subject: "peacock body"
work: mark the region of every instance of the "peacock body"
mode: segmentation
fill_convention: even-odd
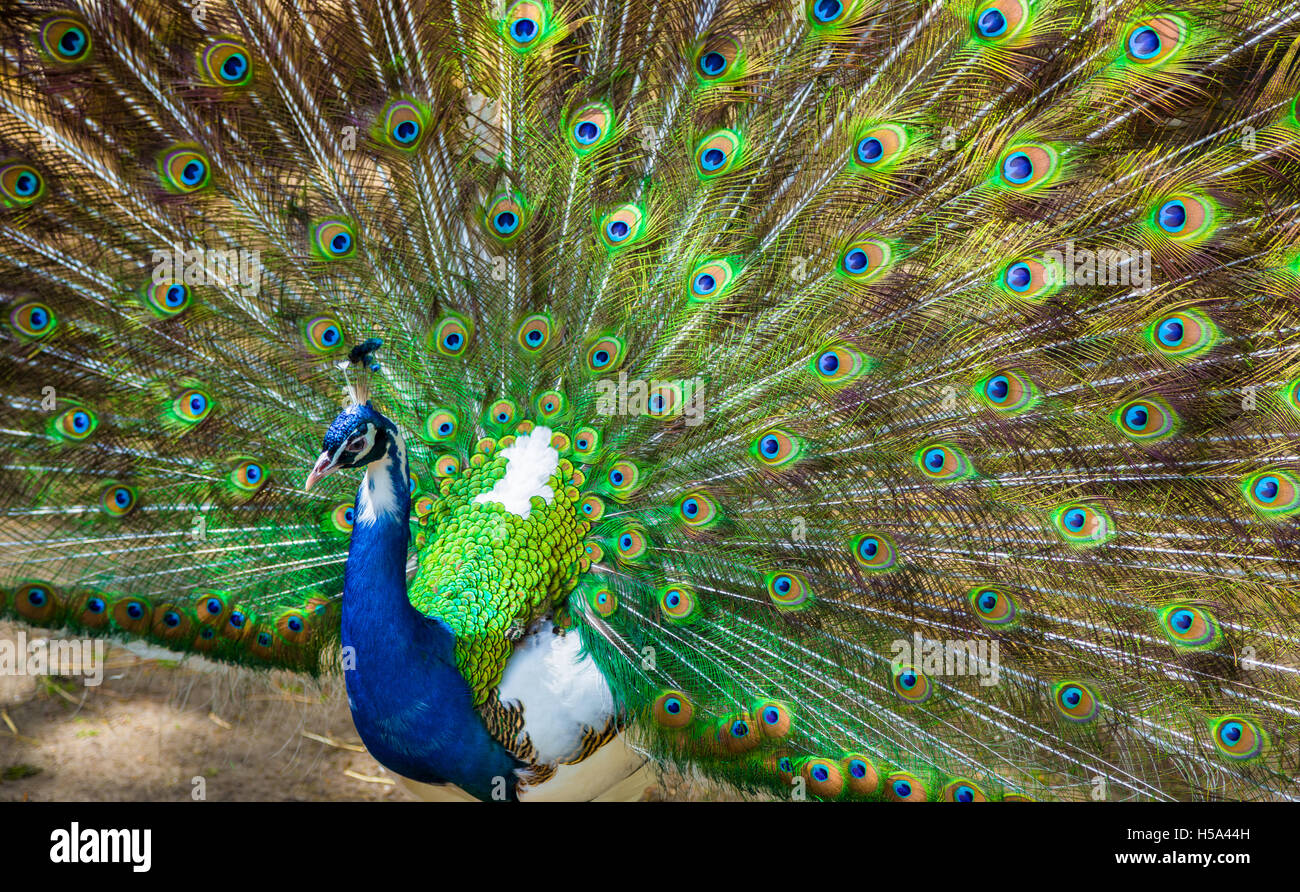
[[[414,0],[224,0],[196,5],[12,1],[0,29],[0,254],[4,264],[0,610],[36,625],[130,638],[248,666],[343,672],[356,726],[370,752],[400,775],[485,798],[594,798],[635,785],[646,764],[674,764],[771,797],[890,800],[1296,798],[1300,603],[1300,364],[1297,289],[1300,3],[1284,2],[753,0]]]

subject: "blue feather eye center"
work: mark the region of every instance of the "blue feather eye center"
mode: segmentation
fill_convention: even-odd
[[[450,434],[452,430],[452,426],[450,422],[444,421],[439,426],[438,430],[440,434],[445,436]]]
[[[543,337],[541,330],[532,330],[526,335],[526,339],[531,343],[535,344],[540,343]]]
[[[618,242],[627,238],[630,233],[630,227],[625,221],[619,220],[613,220],[607,226],[606,231],[611,241]]]
[[[1186,208],[1182,201],[1174,199],[1164,203],[1158,211],[1158,222],[1162,229],[1168,232],[1175,233],[1181,230],[1185,225],[1187,216]]]
[[[236,52],[231,54],[224,62],[221,67],[222,76],[229,81],[237,81],[243,76],[247,69],[248,65],[246,57],[241,53]]]
[[[41,607],[45,605],[48,599],[47,593],[43,588],[37,587],[33,587],[28,591],[27,598],[30,605],[37,607]]]
[[[190,410],[195,416],[203,413],[207,406],[207,401],[205,397],[200,394],[195,394],[190,397],[189,404]]]
[[[583,121],[577,125],[574,131],[574,135],[578,142],[584,145],[589,145],[595,142],[600,136],[600,128],[594,123],[590,121]]]
[[[126,612],[131,619],[140,619],[143,615],[143,607],[137,602],[131,602],[128,606]]]
[[[904,672],[899,675],[898,680],[900,686],[907,690],[914,688],[918,680],[916,674],[910,670]]]
[[[1149,414],[1146,408],[1140,405],[1135,405],[1127,410],[1124,416],[1124,422],[1125,426],[1133,430],[1139,431],[1145,428],[1148,422]]]
[[[207,611],[211,614],[219,614],[222,612],[223,606],[220,600],[213,598],[207,601],[205,605]]]
[[[165,294],[165,303],[170,307],[176,307],[183,303],[186,296],[186,291],[183,285],[173,284],[167,290]]]
[[[29,316],[29,321],[33,328],[39,331],[47,326],[49,319],[48,314],[43,309],[37,308],[32,310]]]
[[[747,723],[738,719],[731,725],[730,732],[734,737],[741,738],[748,736],[750,730]]]
[[[290,617],[286,624],[291,631],[296,633],[301,631],[303,627],[303,623],[301,619],[297,617]]]
[[[819,369],[825,374],[829,375],[835,373],[838,369],[840,365],[840,360],[837,354],[833,351],[826,351],[819,357],[818,364]]]
[[[722,54],[715,51],[710,51],[701,57],[699,64],[701,71],[708,76],[716,76],[722,73],[725,69],[727,64],[727,60]]]
[[[703,153],[701,158],[703,166],[708,170],[715,170],[721,167],[726,161],[726,155],[721,149],[715,148],[709,148]]]
[[[879,553],[880,545],[879,540],[873,537],[866,537],[860,543],[858,549],[859,555],[869,560],[875,557]]]
[[[73,429],[77,432],[84,432],[90,426],[90,419],[88,414],[83,411],[76,411],[72,418],[72,423]]]
[[[1013,183],[1020,184],[1026,182],[1033,176],[1034,168],[1032,161],[1025,152],[1014,152],[1003,162],[1003,172],[1006,179]]]
[[[879,139],[874,137],[868,137],[859,142],[857,148],[857,154],[859,161],[865,164],[871,164],[880,160],[883,155],[884,151],[883,145]]]
[[[912,792],[912,786],[906,781],[902,780],[898,780],[893,783],[892,788],[895,795],[901,799],[905,799],[911,796]]]
[[[39,184],[39,180],[34,174],[27,172],[23,172],[18,177],[15,184],[15,189],[20,196],[28,196],[33,194],[37,191]]]
[[[538,32],[538,26],[536,21],[531,18],[524,17],[517,20],[510,25],[510,35],[519,43],[527,43],[534,39]]]
[[[262,473],[260,466],[254,463],[249,463],[244,470],[245,477],[249,483],[254,483],[261,478]]]
[[[1066,527],[1074,531],[1078,531],[1082,529],[1086,522],[1086,515],[1084,511],[1078,508],[1067,511],[1064,517],[1064,523]]]
[[[1270,503],[1276,500],[1280,491],[1280,481],[1278,477],[1270,475],[1260,478],[1254,485],[1254,494],[1261,502]]]
[[[793,582],[789,576],[781,575],[774,580],[773,587],[779,593],[786,594],[792,590]]]
[[[954,792],[954,800],[962,802],[973,802],[975,797],[973,789],[966,785],[960,785]]]
[[[113,495],[114,503],[121,507],[125,507],[131,502],[131,495],[128,489],[119,487],[115,490]]]
[[[699,511],[699,506],[698,501],[694,498],[690,498],[682,503],[682,512],[688,517],[693,517],[697,515]]]
[[[1078,706],[1083,698],[1083,694],[1080,688],[1073,686],[1069,686],[1061,695],[1062,701],[1065,705],[1071,708]]]
[[[1181,631],[1186,632],[1193,625],[1195,617],[1189,610],[1180,610],[1175,612],[1171,620],[1172,625]]]
[[[682,706],[681,701],[676,698],[669,698],[664,703],[664,710],[669,713],[675,715],[681,712]]]
[[[939,448],[934,448],[927,451],[925,455],[925,463],[928,467],[937,471],[943,468],[945,461],[945,454],[943,449]]]
[[[59,50],[65,57],[74,57],[80,54],[86,44],[86,37],[83,31],[77,27],[71,27],[63,34],[58,43]]]
[[[180,615],[174,611],[167,611],[164,615],[163,620],[164,624],[171,628],[174,628],[180,625],[181,619]]]
[[[86,608],[89,612],[98,614],[103,612],[106,606],[105,602],[99,598],[95,597],[88,600]]]
[[[814,7],[814,15],[820,22],[825,23],[833,21],[840,16],[843,10],[843,4],[838,0],[818,0]]]
[[[665,597],[665,604],[671,608],[677,607],[681,601],[681,597],[679,593],[675,591],[672,591]]]
[[[244,625],[245,619],[244,615],[237,611],[231,614],[229,618],[229,624],[235,628],[240,628]]]
[[[186,185],[196,185],[202,181],[205,171],[205,165],[200,161],[196,159],[186,163],[182,170],[181,179]]]
[[[1166,320],[1158,326],[1158,337],[1162,344],[1171,347],[1177,347],[1183,340],[1185,328],[1181,320],[1175,317]]]
[[[1129,49],[1133,56],[1139,59],[1148,59],[1158,54],[1161,48],[1161,39],[1159,34],[1153,27],[1145,26],[1135,30],[1130,36],[1128,43]]]
[[[1223,742],[1231,746],[1239,742],[1243,734],[1243,726],[1238,722],[1233,721],[1224,724],[1220,730],[1220,737]]]
[[[624,482],[625,476],[623,472],[619,470],[612,470],[609,475],[609,480],[613,485],[618,486]]]
[[[992,590],[985,590],[979,595],[978,604],[980,610],[985,613],[992,612],[997,606],[999,599],[998,594]]]
[[[1007,29],[1007,22],[1003,13],[995,8],[988,8],[981,13],[977,20],[977,27],[981,35],[990,38],[1000,36]]]
[[[576,446],[580,449],[584,450],[588,448],[588,441],[585,437],[583,438],[579,438],[576,442]]]
[[[499,233],[506,234],[513,232],[518,227],[518,215],[511,211],[500,211],[494,218],[494,226]]]
[[[715,277],[707,273],[702,273],[695,278],[694,287],[696,293],[704,295],[712,293],[716,287],[716,281]]]
[[[781,717],[780,712],[777,708],[768,706],[763,712],[763,720],[768,724],[774,724],[778,723]]]
[[[865,762],[859,759],[854,759],[850,761],[848,768],[849,773],[852,777],[860,779],[866,777],[867,769]]]
[[[595,352],[592,356],[593,363],[598,367],[602,367],[608,363],[610,359],[608,351],[602,349]]]
[[[395,140],[403,144],[409,144],[414,142],[418,138],[420,129],[418,124],[414,121],[406,120],[398,124],[394,129],[392,134]]]
[[[856,248],[846,254],[843,262],[846,270],[851,273],[860,273],[868,268],[870,260],[864,250]]]
[[[998,375],[988,381],[986,385],[986,393],[990,399],[996,402],[1001,402],[1005,400],[1009,392],[1010,388],[1009,381],[1005,375]]]
[[[508,422],[510,417],[508,412],[502,411],[497,413],[496,419],[498,423],[504,423]]]
[[[819,764],[812,768],[811,775],[815,781],[822,782],[828,781],[829,776],[829,772],[826,766]]]
[[[446,335],[443,342],[445,346],[451,349],[455,349],[459,347],[463,341],[463,338],[461,334],[457,332],[451,332]]]
[[[760,451],[767,456],[774,456],[780,451],[780,441],[774,436],[769,434],[760,440]]]
[[[620,538],[619,543],[620,547],[625,550],[630,549],[633,543],[632,537],[628,534],[625,534]]]
[[[351,247],[351,236],[346,233],[339,233],[333,237],[330,243],[331,249],[335,252],[340,254],[346,252]]]
[[[1020,292],[1026,291],[1032,280],[1032,273],[1027,263],[1019,262],[1009,267],[1006,274],[1006,283],[1013,291]]]

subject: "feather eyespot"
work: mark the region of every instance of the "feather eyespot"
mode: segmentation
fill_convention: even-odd
[[[860,132],[855,142],[852,157],[852,166],[858,172],[870,174],[878,174],[887,172],[894,167],[900,155],[908,147],[909,139],[907,131],[900,126],[892,124],[879,124]]]
[[[45,195],[46,185],[43,176],[31,165],[21,161],[13,161],[0,166],[0,203],[9,208],[30,206]]]
[[[259,461],[252,459],[246,459],[239,462],[231,472],[230,477],[231,481],[238,490],[247,493],[254,493],[260,490],[266,481],[267,475],[265,468]]]
[[[620,367],[623,361],[626,348],[625,340],[608,334],[596,340],[588,349],[586,353],[586,362],[588,370],[595,373],[603,373],[613,371]]]
[[[1059,264],[1040,259],[1032,258],[1022,258],[1014,261],[1001,270],[997,279],[997,285],[1011,296],[1040,302],[1058,289],[1065,279]]]
[[[644,223],[644,213],[640,207],[634,204],[628,204],[614,209],[601,220],[599,227],[600,238],[607,249],[613,251],[620,250],[629,246],[637,241],[643,233]]]
[[[439,409],[430,413],[426,420],[425,427],[426,437],[435,442],[441,442],[453,438],[458,428],[458,419],[455,413],[446,409]]]
[[[535,314],[526,318],[520,325],[517,336],[517,342],[521,348],[530,353],[535,353],[543,349],[550,341],[554,324],[550,316],[543,314]]]
[[[819,30],[843,25],[852,20],[857,10],[860,0],[805,0],[805,12],[807,20],[814,28]]]
[[[606,102],[592,102],[577,110],[567,123],[566,136],[572,149],[581,157],[589,154],[610,141],[615,134],[614,117],[613,109]]]
[[[1184,650],[1208,650],[1216,648],[1221,639],[1221,628],[1211,613],[1203,608],[1188,604],[1172,604],[1164,607],[1157,611],[1157,617],[1162,633],[1177,647]]]
[[[997,182],[1001,187],[1024,193],[1035,192],[1051,184],[1059,177],[1061,164],[1056,149],[1044,144],[1026,143],[1013,146],[1002,155],[997,166]]]
[[[933,688],[931,683],[925,675],[913,666],[909,665],[899,665],[892,670],[891,683],[894,693],[905,702],[911,704],[918,704],[923,703],[930,698],[933,693]]]
[[[100,508],[111,517],[123,517],[132,511],[137,503],[137,490],[133,487],[115,483],[105,487],[101,495]]]
[[[220,38],[209,44],[200,54],[200,67],[204,80],[215,86],[231,88],[241,88],[250,84],[253,76],[253,67],[252,58],[243,43],[233,38]]]
[[[322,315],[307,320],[303,323],[302,332],[304,343],[309,351],[318,354],[323,354],[335,351],[344,345],[344,338],[341,325],[335,317],[328,315]]]
[[[838,387],[851,383],[868,370],[869,363],[864,355],[847,345],[841,344],[829,346],[813,355],[810,364],[811,369],[819,382]]]
[[[1248,761],[1260,757],[1265,751],[1268,741],[1267,737],[1257,723],[1241,715],[1228,715],[1215,720],[1211,727],[1212,738],[1216,748],[1220,754],[1233,761]]]
[[[784,467],[796,461],[803,452],[803,441],[782,428],[769,428],[761,433],[751,445],[750,452],[763,466],[774,469]]]
[[[922,782],[913,774],[903,771],[897,771],[888,775],[885,779],[884,789],[886,799],[890,801],[903,802],[926,802],[926,791]]]
[[[914,456],[917,466],[927,478],[941,483],[973,477],[975,473],[974,467],[962,449],[952,444],[936,443],[922,447]]]
[[[580,429],[574,434],[573,443],[574,454],[588,463],[598,457],[600,439],[599,434],[594,428],[585,427]]]
[[[733,130],[723,129],[714,132],[706,136],[696,145],[694,154],[697,173],[701,179],[706,180],[726,174],[737,167],[742,157],[742,141],[739,133]]]
[[[423,141],[430,113],[423,105],[406,99],[399,99],[391,101],[381,116],[382,128],[379,134],[383,143],[391,147],[407,152],[415,151]]]
[[[971,781],[964,778],[957,778],[945,785],[941,792],[942,800],[948,802],[985,802],[987,798],[982,789]]]
[[[536,0],[518,0],[507,11],[501,23],[501,32],[509,47],[518,53],[527,53],[542,44],[551,33],[554,27],[547,5]]]
[[[978,8],[971,18],[972,33],[975,37],[984,41],[1003,45],[1013,40],[1022,33],[1031,16],[1027,0],[996,0],[998,1]]]
[[[488,424],[498,427],[507,427],[513,423],[518,416],[518,409],[514,402],[508,399],[501,399],[492,403],[488,408],[485,414],[485,420]]]
[[[840,275],[857,284],[865,284],[875,281],[887,272],[893,261],[893,248],[886,242],[874,239],[864,239],[853,242],[841,252],[837,265],[837,270]]]
[[[38,44],[44,56],[55,63],[62,65],[73,65],[86,61],[91,54],[93,43],[90,31],[81,20],[65,15],[58,15],[46,19],[41,23],[38,34]]]
[[[844,788],[844,780],[840,765],[828,759],[814,758],[805,763],[801,773],[806,783],[808,791],[822,799],[834,799],[840,796]]]
[[[677,501],[676,507],[678,518],[690,528],[705,528],[714,524],[719,519],[719,511],[716,502],[709,496],[701,491],[695,491],[687,494]]]
[[[682,691],[668,690],[657,697],[651,708],[655,721],[663,727],[678,729],[688,726],[692,722],[694,708],[689,698]]]
[[[1193,194],[1180,194],[1167,197],[1153,205],[1150,214],[1150,229],[1156,236],[1180,243],[1194,246],[1208,238],[1217,228],[1217,212],[1214,204],[1208,199]]]
[[[19,304],[10,314],[10,323],[20,336],[26,339],[40,340],[46,337],[54,331],[58,323],[57,317],[47,305],[36,301]]]
[[[196,424],[204,420],[211,412],[213,408],[213,402],[211,398],[204,390],[192,388],[181,392],[172,402],[172,410],[175,417],[186,424]]]
[[[439,478],[447,478],[452,477],[459,473],[461,466],[459,458],[453,455],[443,455],[436,458],[434,465],[435,475]]]
[[[1147,330],[1147,339],[1159,352],[1176,359],[1185,360],[1201,355],[1213,347],[1219,337],[1218,328],[1208,316],[1199,310],[1188,309],[1158,317]]]
[[[193,193],[207,186],[211,179],[211,166],[206,156],[196,148],[187,146],[178,146],[159,157],[159,173],[164,187],[169,191],[181,194]]]
[[[355,520],[355,508],[353,504],[345,503],[340,503],[330,510],[326,518],[326,526],[332,532],[344,535],[350,534],[354,528]]]
[[[1129,401],[1121,406],[1112,414],[1112,421],[1124,435],[1141,442],[1154,442],[1166,439],[1174,434],[1179,419],[1175,412],[1161,399],[1153,397]]]
[[[847,756],[842,762],[849,794],[856,797],[866,797],[875,794],[879,787],[879,777],[876,769],[871,760],[864,755],[855,753]]]
[[[674,623],[685,624],[696,618],[698,602],[695,594],[690,588],[680,585],[671,585],[659,591],[659,607],[665,618]]]
[[[333,218],[317,222],[313,227],[312,254],[318,260],[338,260],[352,256],[356,249],[356,235],[352,224],[345,220]]]
[[[967,595],[967,599],[977,619],[986,626],[993,628],[1012,627],[1019,617],[1019,608],[1015,597],[1005,589],[995,586],[984,585],[973,588]]]
[[[742,48],[739,42],[729,37],[719,36],[708,40],[699,48],[694,57],[694,75],[705,85],[732,80],[742,74],[743,58]]]
[[[84,441],[92,435],[98,426],[98,417],[91,411],[79,406],[73,406],[55,419],[53,426],[53,432],[58,439],[77,441]]]
[[[1126,30],[1123,40],[1123,46],[1128,60],[1142,67],[1158,67],[1174,59],[1186,47],[1189,30],[1187,23],[1181,18],[1171,15],[1160,15],[1135,22]]]
[[[1038,400],[1038,392],[1032,381],[1018,370],[997,370],[977,384],[974,390],[976,396],[988,407],[1005,414],[1014,414],[1022,412],[1034,406]]]
[[[616,554],[620,560],[628,562],[637,562],[645,557],[649,548],[649,543],[644,531],[636,527],[627,527],[617,533],[614,540]]]
[[[766,574],[765,579],[766,589],[773,604],[782,610],[797,610],[808,606],[813,598],[812,592],[802,575],[791,571],[776,571]]]
[[[604,587],[599,587],[591,590],[588,595],[588,604],[599,616],[607,618],[616,612],[618,605],[617,595],[609,589]]]
[[[1067,543],[1078,546],[1090,546],[1103,543],[1115,535],[1109,515],[1101,509],[1078,503],[1069,503],[1051,511],[1051,520],[1057,531]]]
[[[705,260],[696,266],[688,278],[688,295],[690,300],[697,302],[715,301],[726,293],[734,278],[736,271],[728,259]]]
[[[185,311],[190,306],[192,295],[191,289],[183,283],[171,280],[166,280],[160,283],[151,283],[142,290],[146,305],[158,318],[168,318],[176,316]]]
[[[1054,683],[1052,690],[1053,702],[1061,716],[1070,722],[1081,723],[1089,722],[1096,718],[1100,711],[1100,701],[1089,685],[1073,680]]]
[[[1300,512],[1300,484],[1292,474],[1281,470],[1269,470],[1248,476],[1242,483],[1242,492],[1248,504],[1263,516],[1273,518],[1286,517]]]
[[[473,324],[468,317],[457,314],[449,314],[438,323],[433,332],[431,341],[439,354],[449,357],[459,357],[467,351],[473,334]]]
[[[860,567],[873,572],[881,572],[894,568],[897,564],[897,553],[893,542],[884,534],[872,531],[858,535],[852,541],[853,557]]]
[[[489,204],[484,212],[484,225],[490,235],[503,245],[513,243],[522,233],[526,227],[530,216],[522,194],[517,192],[504,192],[497,195]]]

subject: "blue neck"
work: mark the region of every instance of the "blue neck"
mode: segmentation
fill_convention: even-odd
[[[355,522],[346,566],[342,610],[342,640],[349,703],[358,732],[371,754],[384,765],[402,775],[425,783],[453,783],[481,799],[503,794],[514,799],[516,761],[488,733],[473,704],[470,689],[455,665],[453,634],[443,622],[425,616],[410,605],[406,591],[406,570],[411,500],[404,446],[395,430],[391,430],[387,457],[369,465],[354,507]]]

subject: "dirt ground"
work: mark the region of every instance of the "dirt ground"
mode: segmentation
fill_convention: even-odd
[[[109,642],[102,685],[86,687],[80,678],[0,676],[0,801],[163,801],[196,798],[199,790],[209,801],[400,801],[416,799],[362,748],[349,715],[341,678],[312,681],[285,673],[257,673],[201,662],[146,659]],[[690,800],[733,798],[672,774],[644,792],[647,800]],[[0,639],[16,640],[18,626],[0,622]],[[29,638],[45,633],[26,629]]]

